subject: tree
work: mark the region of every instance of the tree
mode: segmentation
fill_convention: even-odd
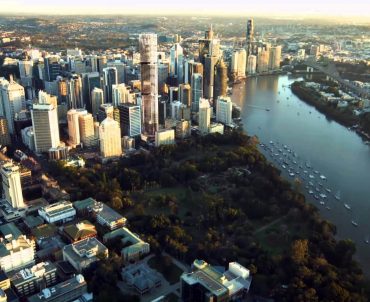
[[[295,264],[302,264],[306,262],[308,257],[308,240],[297,240],[293,242],[291,249],[291,258]]]

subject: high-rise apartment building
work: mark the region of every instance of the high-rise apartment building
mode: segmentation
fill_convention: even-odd
[[[210,123],[212,113],[212,109],[208,100],[206,99],[201,98],[199,102],[199,109],[198,124],[198,128],[201,134],[207,134],[209,133]]]
[[[25,207],[22,191],[20,176],[20,171],[19,167],[11,162],[6,162],[1,168],[2,183],[3,191],[6,200],[12,207],[16,209]]]
[[[79,115],[79,127],[80,135],[81,143],[82,141],[84,147],[90,147],[96,145],[96,141],[94,127],[94,119],[92,115],[93,114],[88,113],[87,114]]]
[[[218,61],[218,62],[215,67],[214,90],[213,95],[213,99],[216,100],[220,96],[226,95],[227,91],[227,84],[228,80],[227,73],[228,72],[227,67],[225,63],[222,58]]]
[[[92,90],[91,95],[91,109],[93,117],[96,118],[98,114],[100,106],[104,103],[104,93],[102,89],[96,87]]]
[[[199,110],[199,101],[203,96],[203,76],[199,73],[193,73],[191,79],[191,101],[192,111],[194,112],[198,112]]]
[[[103,121],[102,121],[99,127],[100,152],[103,158],[118,157],[122,155],[121,132],[121,130],[118,122],[109,117],[108,117]]]
[[[14,121],[15,115],[24,110],[26,106],[25,97],[25,92],[23,87],[14,81],[11,76],[10,81],[5,80],[4,78],[0,78],[0,115],[6,117],[8,125],[9,133],[14,136],[15,132]]]
[[[86,115],[87,111],[83,109],[72,109],[67,112],[68,133],[69,135],[69,141],[68,141],[70,145],[75,146],[80,145],[81,141],[80,129],[79,124],[79,117],[82,115]]]
[[[170,73],[173,77],[173,75],[177,76],[178,84],[179,84],[183,83],[184,79],[184,70],[183,53],[183,49],[178,42],[171,48],[170,53]]]
[[[269,61],[269,70],[271,71],[275,71],[280,69],[280,65],[282,52],[282,47],[280,46],[275,46],[270,48]]]
[[[141,106],[129,103],[123,103],[118,105],[120,125],[122,135],[125,136],[133,137],[138,136],[141,134]]]
[[[139,46],[141,62],[141,82],[144,124],[143,125],[144,131],[147,135],[154,136],[156,131],[158,130],[158,76],[157,53],[157,34],[141,34],[139,37]]]
[[[245,77],[246,73],[247,61],[247,57],[246,50],[244,49],[235,49],[232,55],[231,70],[232,75],[237,79],[237,78],[241,78]]]
[[[257,57],[254,55],[249,55],[248,58],[247,69],[247,73],[248,75],[252,75],[256,74],[257,62]]]
[[[216,120],[221,123],[225,125],[231,125],[232,123],[232,103],[230,97],[225,96],[221,96],[217,98],[216,116]]]
[[[118,76],[117,69],[114,67],[108,67],[103,69],[103,77],[104,87],[105,103],[112,103],[113,101],[113,85],[117,85],[118,83]]]
[[[60,143],[60,139],[58,118],[58,114],[56,105],[51,102],[52,97],[46,99],[44,94],[42,94],[44,97],[43,99],[39,99],[38,103],[34,104],[31,111],[32,123],[34,133],[35,145],[36,152],[48,152],[50,148],[57,148]]]

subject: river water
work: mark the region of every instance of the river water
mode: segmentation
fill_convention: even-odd
[[[361,263],[365,273],[370,276],[370,244],[366,244],[364,240],[370,237],[370,149],[356,133],[327,118],[313,107],[305,103],[293,94],[288,86],[297,79],[285,75],[283,76],[267,76],[248,79],[245,83],[234,86],[232,97],[233,102],[241,108],[242,120],[245,131],[250,135],[257,135],[262,143],[268,146],[260,149],[268,159],[281,169],[285,177],[291,180],[304,177],[302,188],[309,202],[314,203],[320,210],[321,216],[337,225],[337,234],[339,239],[352,239],[356,244],[357,251],[356,258]],[[340,190],[340,202],[333,196]],[[345,209],[344,204],[348,204],[352,210]],[[320,175],[326,176],[327,180],[321,180]],[[321,198],[319,194],[324,194],[328,197]],[[307,190],[313,190],[314,194],[309,194]],[[358,224],[357,228],[353,225],[352,221]],[[282,162],[287,160],[288,166]],[[321,206],[320,201],[326,202]],[[290,172],[296,175],[289,176]],[[330,194],[326,189],[332,190]],[[286,169],[282,168],[283,163]],[[287,146],[285,150],[283,145]]]

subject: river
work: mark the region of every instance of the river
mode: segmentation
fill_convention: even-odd
[[[337,225],[337,239],[352,239],[356,244],[357,251],[356,256],[366,274],[370,275],[370,245],[364,242],[370,235],[370,149],[355,132],[349,130],[345,127],[327,118],[313,107],[305,103],[293,94],[288,86],[295,81],[293,77],[285,76],[266,76],[248,79],[245,83],[234,86],[232,97],[233,102],[241,108],[241,112],[244,130],[250,135],[257,135],[261,143],[266,144],[268,148],[260,148],[268,159],[283,171],[283,175],[291,180],[304,177],[302,188],[308,200],[319,208],[322,216]],[[289,164],[284,170],[279,159],[290,156]],[[333,196],[340,190],[340,202]],[[299,172],[299,175],[289,176],[288,168],[293,173]],[[320,193],[329,197],[316,199]],[[314,186],[305,189],[311,180]],[[328,180],[320,180],[320,175],[324,175]],[[351,210],[344,208],[345,203],[350,206]],[[352,221],[358,223],[358,227],[352,226]],[[308,189],[314,191],[313,195],[308,194]],[[306,168],[307,161],[313,169]],[[288,154],[287,149],[291,149],[292,153]],[[298,157],[292,156],[293,151]],[[321,206],[320,201],[326,202]],[[281,145],[288,145],[286,149]],[[269,144],[272,140],[275,145]],[[325,190],[330,189],[332,194]],[[271,153],[270,148],[275,149]],[[279,147],[275,146],[278,141]],[[293,160],[298,164],[294,165]]]

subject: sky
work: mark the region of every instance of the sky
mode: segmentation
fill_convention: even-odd
[[[329,16],[334,17],[349,16],[367,18],[370,20],[370,0],[262,0],[154,0],[64,0],[60,1],[56,0],[0,0],[0,13],[6,14],[10,13],[15,14],[19,13],[42,14],[134,14],[138,13],[145,14],[191,14],[198,15],[205,14],[210,15],[214,14],[222,15],[273,16]]]

